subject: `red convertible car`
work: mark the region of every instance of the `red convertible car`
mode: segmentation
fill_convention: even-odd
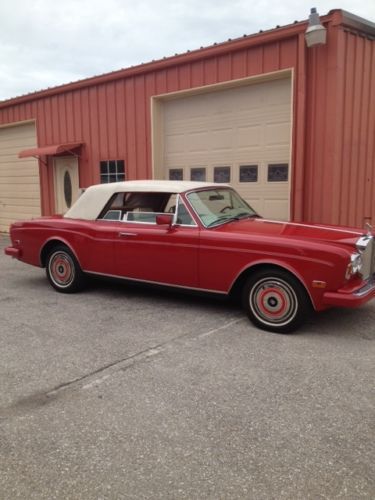
[[[310,310],[320,311],[331,306],[357,307],[375,297],[375,253],[374,236],[370,227],[366,235],[356,229],[312,224],[289,223],[262,219],[229,185],[178,181],[130,181],[92,186],[88,188],[66,214],[15,222],[10,229],[11,245],[4,250],[6,254],[29,264],[46,268],[48,280],[56,290],[66,293],[75,292],[83,288],[88,275],[100,275],[220,294],[241,296],[243,305],[251,321],[260,328],[279,333],[291,332],[302,324]]]

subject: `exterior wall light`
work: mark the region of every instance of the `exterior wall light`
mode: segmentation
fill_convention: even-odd
[[[305,37],[306,43],[308,47],[312,47],[320,45],[324,45],[326,42],[326,28],[321,24],[319,15],[316,8],[311,8],[311,12],[309,18],[309,22],[308,27],[305,33]]]

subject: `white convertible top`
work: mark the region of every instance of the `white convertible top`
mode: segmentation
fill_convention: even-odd
[[[107,201],[116,193],[123,192],[154,192],[179,193],[197,189],[211,187],[215,188],[222,187],[230,187],[226,184],[216,184],[205,182],[181,181],[157,180],[137,180],[133,181],[128,181],[94,185],[87,188],[70,209],[64,215],[65,218],[95,220],[99,215]]]

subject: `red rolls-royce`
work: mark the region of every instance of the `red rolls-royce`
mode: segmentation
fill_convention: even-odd
[[[357,307],[375,297],[375,252],[374,235],[370,227],[365,235],[357,229],[313,224],[289,223],[263,219],[228,185],[178,181],[130,181],[97,185],[88,188],[66,214],[16,222],[10,226],[11,245],[4,250],[6,254],[29,264],[45,268],[49,283],[59,292],[69,293],[81,290],[85,286],[87,275],[101,275],[129,280],[242,297],[242,303],[251,321],[260,328],[274,332],[285,333],[295,330],[303,323],[310,311],[320,311],[332,306]]]

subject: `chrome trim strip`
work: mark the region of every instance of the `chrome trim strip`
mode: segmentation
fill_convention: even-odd
[[[219,294],[224,295],[228,295],[228,293],[224,291],[213,290],[196,287],[193,287],[168,283],[163,282],[159,282],[134,278],[116,275],[109,274],[90,271],[86,270],[81,270],[87,274],[101,276],[111,278],[120,279],[128,281],[157,285],[166,286],[166,287],[183,289],[195,291],[199,291],[209,293]]]
[[[349,234],[353,235],[354,234],[360,236],[364,234],[361,232],[351,231],[344,229],[338,229],[329,227],[319,224],[314,225],[301,223],[296,223],[292,222],[275,220],[271,219],[260,219],[259,217],[258,221],[263,222],[268,222],[276,224],[286,225],[293,226],[311,228],[319,228],[334,232],[340,232]]]
[[[355,296],[360,297],[365,295],[374,289],[375,289],[375,274],[364,286],[354,293]]]

